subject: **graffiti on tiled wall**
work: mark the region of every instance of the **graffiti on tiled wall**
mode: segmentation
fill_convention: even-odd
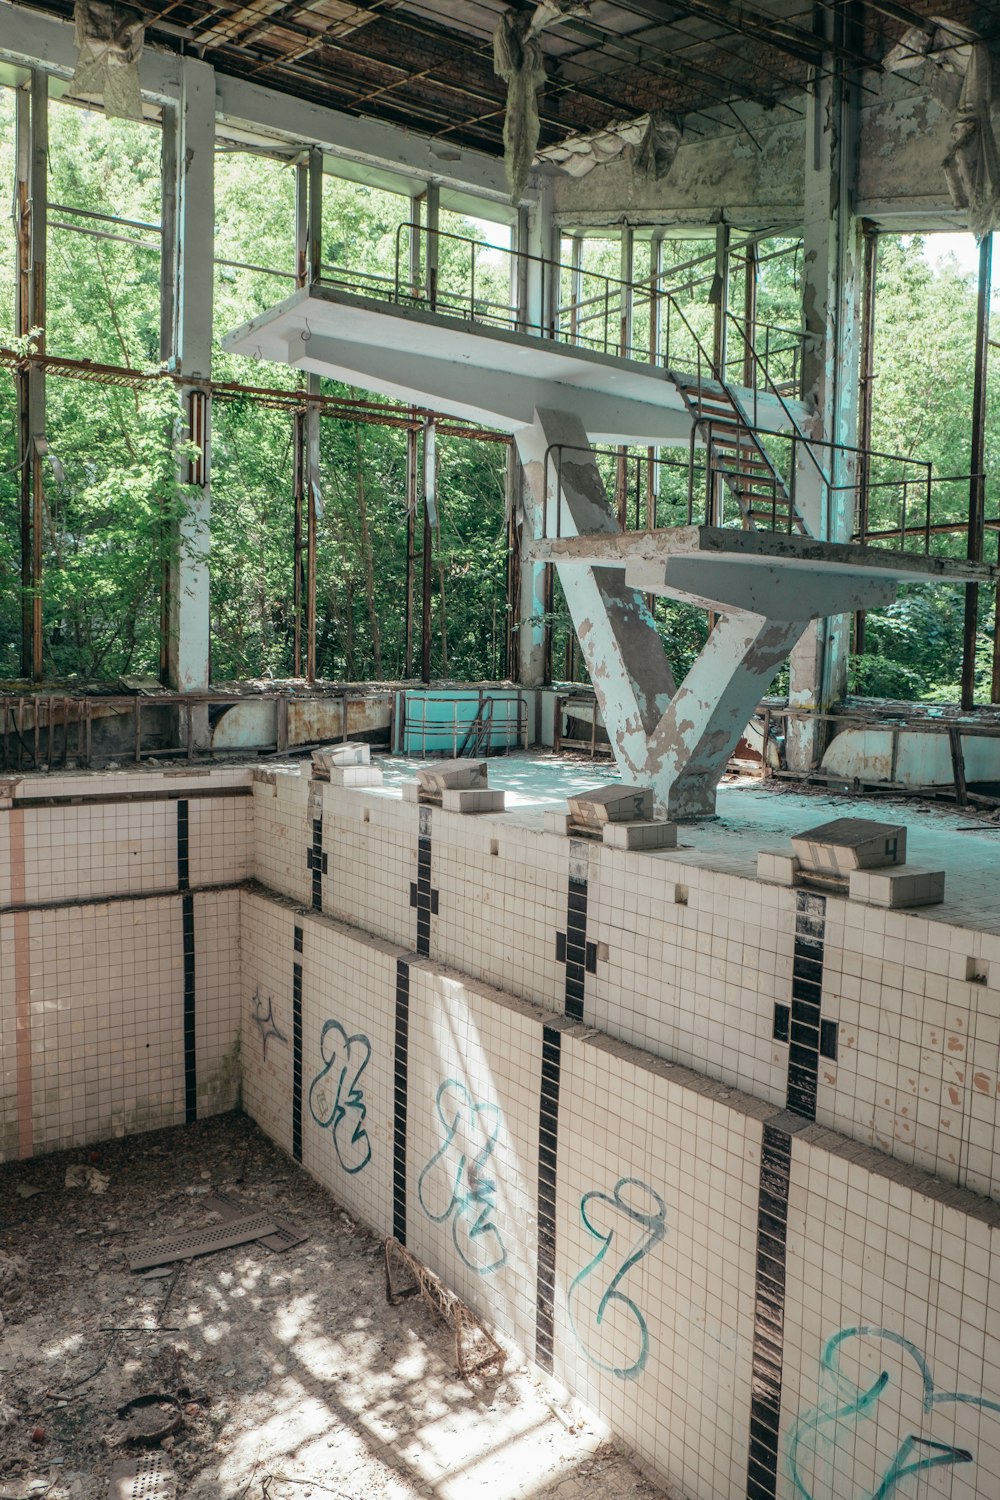
[[[344,1171],[352,1175],[361,1172],[371,1160],[371,1143],[365,1126],[366,1110],[362,1077],[371,1056],[371,1042],[361,1032],[350,1036],[338,1021],[330,1019],[324,1023],[320,1038],[320,1050],[324,1065],[311,1084],[308,1097],[309,1109],[313,1119],[319,1126],[330,1129],[337,1158]]]
[[[804,1500],[825,1500],[849,1495],[851,1500],[883,1500],[922,1493],[921,1480],[930,1471],[976,1464],[976,1453],[964,1440],[955,1442],[954,1423],[957,1407],[974,1407],[980,1412],[1000,1413],[1000,1403],[983,1394],[938,1387],[928,1361],[917,1345],[893,1330],[869,1325],[843,1328],[826,1341],[820,1360],[818,1404],[797,1415],[788,1435],[787,1460],[795,1495]]]
[[[492,1161],[502,1124],[501,1112],[494,1103],[476,1101],[461,1082],[447,1078],[436,1091],[435,1106],[442,1140],[440,1146],[423,1167],[418,1180],[418,1199],[425,1215],[436,1224],[451,1223],[454,1246],[464,1264],[479,1275],[487,1275],[499,1270],[507,1261],[507,1250],[495,1221],[497,1193]]]
[[[589,1362],[623,1379],[634,1379],[643,1371],[649,1354],[649,1333],[646,1319],[626,1281],[641,1261],[655,1249],[666,1233],[666,1207],[659,1193],[636,1177],[622,1177],[610,1192],[594,1190],[584,1194],[580,1206],[581,1222],[600,1247],[573,1280],[567,1298],[569,1318],[574,1334]]]

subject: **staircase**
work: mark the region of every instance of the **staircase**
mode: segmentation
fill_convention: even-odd
[[[726,384],[718,380],[706,381],[671,370],[670,375],[694,421],[696,431],[707,451],[709,483],[714,502],[716,482],[720,482],[736,501],[745,529],[789,532],[808,537],[810,532],[784,480]]]

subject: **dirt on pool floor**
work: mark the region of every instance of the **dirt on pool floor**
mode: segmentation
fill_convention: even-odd
[[[148,1451],[133,1442],[180,1423],[154,1447],[173,1472],[178,1500],[326,1500],[462,1500],[479,1495],[494,1500],[570,1500],[597,1492],[617,1500],[652,1500],[666,1492],[642,1476],[590,1416],[515,1358],[498,1384],[458,1378],[452,1333],[417,1299],[390,1307],[385,1300],[382,1245],[239,1113],[0,1168],[0,1500],[107,1500],[112,1464]],[[149,1280],[129,1270],[123,1248],[139,1240],[206,1224],[205,1196],[220,1189],[251,1211],[274,1215],[310,1237],[279,1255],[254,1242],[183,1262],[168,1276]],[[92,1167],[109,1179],[102,1193],[65,1185],[67,1166]],[[163,1398],[118,1416],[120,1408],[144,1395]]]

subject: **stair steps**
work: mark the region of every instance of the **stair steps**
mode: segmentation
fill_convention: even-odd
[[[783,477],[773,463],[761,440],[723,381],[713,380],[710,388],[705,382],[670,371],[670,376],[692,417],[708,453],[709,474],[720,482],[735,501],[745,528],[752,530],[782,529],[802,535],[810,534]]]

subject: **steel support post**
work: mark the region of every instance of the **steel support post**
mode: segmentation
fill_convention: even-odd
[[[428,183],[425,196],[426,214],[426,252],[427,296],[429,305],[432,310],[436,309],[438,292],[439,247],[440,215],[440,189],[436,183]]]
[[[166,104],[162,110],[161,147],[160,322],[159,350],[161,363],[168,366],[173,358],[177,311],[176,302],[178,177],[177,166],[177,110]],[[171,564],[172,548],[171,522],[164,518],[160,524],[160,543],[159,680],[163,686],[170,686]],[[173,425],[167,432],[167,441],[173,440]]]
[[[408,261],[409,295],[417,300],[422,294],[422,275],[423,253],[422,237],[423,211],[426,192],[422,189],[410,195],[410,223],[412,227],[409,232]]]
[[[320,412],[317,402],[309,402],[306,415],[306,443],[305,447],[307,504],[306,511],[307,526],[306,547],[306,675],[308,682],[314,682],[317,672],[316,642],[317,628],[317,527],[321,515],[320,462]]]
[[[571,280],[568,334],[570,342],[575,344],[579,341],[580,327],[580,305],[583,300],[583,277],[582,262],[583,236],[575,233],[571,238]]]
[[[730,226],[725,223],[718,223],[715,232],[715,255],[713,279],[710,296],[713,308],[713,359],[722,379],[726,378],[728,346],[728,323],[727,314],[729,298],[730,258]]]
[[[878,243],[877,225],[866,221],[863,225],[863,274],[858,425],[858,498],[855,530],[861,543],[866,543],[869,527],[869,503],[871,468],[870,457],[874,384],[874,354]],[[853,654],[860,655],[865,652],[866,611],[858,611],[854,618]]]
[[[296,412],[293,416],[293,493],[294,506],[293,539],[293,674],[297,678],[303,676],[303,642],[304,566],[306,549],[305,526],[306,498],[306,417],[304,412]]]
[[[982,561],[985,524],[985,483],[987,384],[992,276],[992,233],[982,239],[979,249],[978,295],[974,370],[967,547],[969,561]],[[968,583],[965,590],[965,600],[961,678],[961,707],[970,710],[975,704],[975,666],[979,597],[979,584]]]
[[[853,209],[857,159],[857,84],[831,49],[814,72],[806,111],[803,315],[807,337],[804,358],[804,396],[815,412],[813,437],[853,448],[856,441],[859,374],[861,228]],[[825,540],[846,541],[852,535],[857,471],[855,457],[842,449],[816,448],[800,454],[795,480],[797,504],[813,534]],[[810,623],[790,656],[789,707],[825,713],[845,692],[849,640],[848,617],[839,616]],[[789,768],[804,773],[817,764],[824,747],[823,721],[811,717],[789,720],[786,751]],[[834,47],[844,40],[851,22],[845,14],[817,5],[817,27]]]
[[[518,680],[527,688],[538,688],[550,680],[551,631],[546,626],[551,594],[551,569],[524,557],[525,544],[533,540],[532,517],[535,508],[527,503],[526,481],[519,453],[512,446],[511,459],[515,475],[515,503],[514,524],[518,527],[521,545],[518,550],[517,629]],[[557,230],[554,223],[552,186],[547,182],[531,210],[521,210],[519,217],[519,246],[530,258],[522,262],[519,292],[518,326],[541,335],[554,319],[556,287],[549,269]],[[571,293],[574,304],[581,299],[582,275],[579,268],[574,270]],[[579,241],[573,247],[579,264]],[[576,326],[576,315],[571,311],[572,326]]]
[[[415,409],[411,409],[411,424],[406,431],[406,467],[405,490],[406,518],[405,599],[405,632],[404,679],[409,680],[413,674],[414,636],[414,574],[416,517],[418,506],[418,436]]]
[[[184,382],[179,386],[181,440],[189,448],[182,461],[180,479],[189,486],[186,511],[178,523],[171,552],[169,679],[176,691],[204,692],[210,683],[211,397],[210,392],[214,267],[214,190],[215,74],[209,65],[186,58],[180,60],[180,98],[175,118],[177,163],[175,280],[176,296],[172,361]],[[201,705],[192,710],[194,748],[207,748],[209,742],[208,709]]]
[[[619,354],[626,358],[630,356],[633,333],[634,311],[633,283],[634,269],[634,231],[629,225],[623,225],[621,230],[620,261],[621,299],[619,341]],[[619,523],[623,530],[627,528],[628,483],[627,446],[619,446],[617,454],[615,500]]]
[[[421,644],[422,648],[421,679],[425,683],[429,683],[431,674],[431,611],[433,528],[436,521],[437,473],[436,428],[433,418],[427,418],[423,428],[423,499],[422,598]]]
[[[753,352],[756,347],[756,332],[759,282],[759,253],[757,239],[751,238],[746,241],[743,247],[744,257],[744,325],[747,343],[744,348],[743,373],[743,384],[748,387],[756,385],[756,375]]]
[[[620,259],[620,278],[623,283],[622,295],[620,339],[620,352],[625,357],[629,357],[633,339],[634,305],[633,285],[634,273],[634,232],[631,226],[623,225],[621,232]]]
[[[47,220],[48,84],[47,74],[35,69],[29,84],[16,91],[17,160],[16,209],[16,323],[19,336],[25,338],[34,329],[40,330],[34,341],[39,353],[45,353]],[[20,465],[22,624],[22,673],[38,682],[43,671],[43,623],[42,616],[44,489],[43,452],[46,418],[45,373],[36,366],[16,375],[18,406],[18,460]]]
[[[304,418],[296,418],[296,504],[295,527],[296,559],[296,672],[301,670],[301,630],[304,590],[305,634],[305,674],[308,681],[313,682],[316,676],[317,527],[321,514],[321,494],[320,414],[318,402],[308,401]],[[296,171],[296,280],[298,286],[308,286],[322,278],[322,254],[323,155],[319,147],[312,147],[299,162]],[[314,397],[320,394],[321,382],[319,375],[309,373],[306,377],[306,396]],[[305,556],[302,560],[303,531]]]
[[[658,365],[662,339],[662,306],[660,296],[660,288],[663,266],[663,229],[654,229],[650,240],[649,261],[649,364]],[[646,529],[652,529],[656,527],[660,472],[658,462],[659,450],[653,446],[647,449],[646,518]]]

